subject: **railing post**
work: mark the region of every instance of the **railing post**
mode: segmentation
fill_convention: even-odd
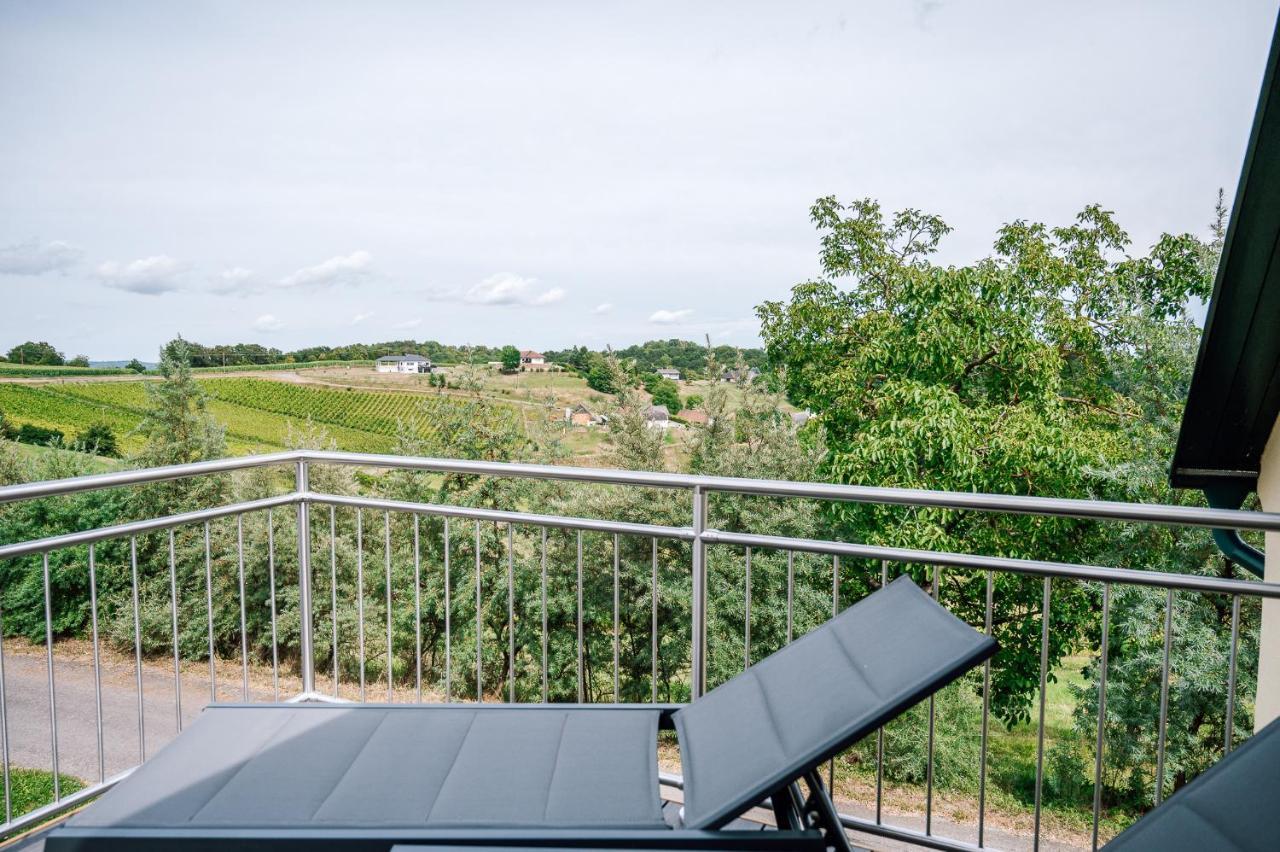
[[[313,621],[310,554],[311,547],[309,505],[305,495],[309,492],[309,477],[308,462],[302,458],[296,464],[296,490],[298,497],[297,522],[299,585],[300,641],[302,688],[304,694],[315,692],[314,669]]]
[[[706,546],[703,537],[707,516],[706,493],[701,485],[693,487],[692,504],[692,527],[693,531],[692,552],[692,651],[691,659],[692,698],[696,699],[706,692],[706,566],[705,562]]]

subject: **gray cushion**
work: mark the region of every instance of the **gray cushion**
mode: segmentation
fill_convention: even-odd
[[[692,828],[717,828],[835,754],[994,653],[995,642],[950,614],[904,576],[677,712],[674,719],[679,737],[685,790],[685,825]]]
[[[1205,850],[1229,852],[1272,852],[1280,847],[1280,723],[1280,719],[1272,722],[1233,752],[1104,847],[1109,852],[1187,852]]]
[[[462,706],[410,706],[271,705],[211,707],[173,742],[68,824],[80,828],[302,828],[375,826],[380,828],[587,827],[605,825],[614,829],[665,829],[659,795],[656,749],[659,711],[646,709],[481,708]]]

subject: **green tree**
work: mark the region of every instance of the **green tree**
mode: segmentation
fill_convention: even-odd
[[[502,348],[500,358],[503,370],[507,372],[514,372],[518,370],[520,366],[520,352],[515,346],[507,345]]]
[[[88,355],[78,354],[65,362],[67,366],[82,367],[90,367],[90,361]]]
[[[48,343],[27,341],[12,348],[7,354],[8,360],[16,363],[32,365],[53,366],[59,366],[64,364],[64,358],[61,352]]]
[[[645,389],[651,396],[653,405],[665,405],[671,413],[676,413],[681,407],[678,385],[673,381],[652,373],[644,375],[642,379]]]
[[[90,425],[80,432],[75,441],[75,447],[81,451],[105,457],[118,458],[121,454],[116,436],[108,424],[101,422],[97,422]]]
[[[587,386],[600,393],[611,394],[618,392],[621,372],[615,363],[612,367],[603,356],[593,356],[586,378]]]
[[[1098,473],[1134,457],[1125,426],[1142,415],[1136,402],[1117,388],[1116,354],[1131,348],[1151,329],[1184,323],[1187,298],[1208,295],[1200,242],[1190,235],[1161,237],[1147,256],[1126,256],[1129,240],[1107,211],[1091,205],[1071,225],[1055,228],[1017,220],[999,230],[993,255],[969,266],[939,266],[929,259],[950,229],[939,217],[908,209],[887,218],[871,199],[845,205],[829,196],[816,202],[810,214],[821,235],[821,277],[795,286],[789,302],[768,302],[758,308],[770,363],[783,371],[790,400],[821,415],[829,448],[822,472],[833,481],[963,491],[1093,498],[1108,484]],[[840,503],[828,509],[829,522],[850,539],[910,547],[1087,562],[1104,550],[1109,538],[1094,524],[1068,520]],[[1007,722],[1026,718],[1038,683],[1041,588],[1039,580],[1006,574],[997,576],[995,632],[1003,651],[993,667],[992,708]],[[1080,585],[1059,583],[1053,591],[1050,665],[1078,646],[1096,614],[1096,594]],[[983,622],[984,575],[944,570],[940,591],[945,602],[973,624]],[[922,583],[930,574],[925,566],[905,566]]]
[[[125,369],[138,373],[142,373],[146,372],[146,366],[136,358],[132,359],[125,365]]]

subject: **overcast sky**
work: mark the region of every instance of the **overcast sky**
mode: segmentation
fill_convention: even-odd
[[[996,227],[1018,217],[1061,224],[1092,201],[1114,210],[1141,250],[1162,231],[1205,231],[1217,187],[1235,188],[1276,12],[1276,2],[1069,2],[506,3],[113,3],[0,0],[0,352],[29,337],[98,359],[154,357],[159,344],[178,333],[203,343],[252,341],[282,348],[402,338],[557,348],[577,343],[598,347],[675,336],[748,346],[758,340],[753,308],[816,272],[816,238],[806,214],[816,196],[877,197],[889,208],[912,206],[939,213],[957,229],[943,244],[942,260],[963,263],[987,253]]]

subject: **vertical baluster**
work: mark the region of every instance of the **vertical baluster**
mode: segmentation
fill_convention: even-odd
[[[96,722],[96,733],[99,779],[100,782],[105,780],[105,761],[100,653],[99,640],[98,610],[96,588],[96,547],[91,542],[88,546],[88,562],[91,605],[91,636],[93,648]]]
[[[932,835],[932,813],[934,776],[936,701],[935,694],[930,694],[928,701],[928,728],[926,774],[926,806],[925,829],[926,835]],[[935,601],[938,599],[939,581],[941,566],[933,564],[932,569],[931,594]]]
[[[651,539],[651,699],[652,703],[657,703],[658,663],[659,640],[658,633],[658,554],[657,541],[656,537]]]
[[[339,697],[339,658],[338,635],[336,547],[336,507],[331,505],[330,510],[331,602],[331,653],[333,692],[334,698]]]
[[[984,846],[987,766],[990,700],[990,658],[984,662],[983,673],[983,704],[981,724],[979,797],[978,830],[978,847]],[[992,637],[993,593],[993,572],[988,571],[986,575],[986,590],[984,624],[984,631],[988,637]]]
[[[752,587],[751,573],[752,565],[752,548],[748,545],[745,549],[744,592],[744,648],[743,669],[744,673],[750,666],[751,662],[751,609]]]
[[[55,802],[61,800],[59,773],[55,675],[52,632],[51,589],[48,552],[43,552],[42,558],[45,619],[46,659],[50,714],[51,749],[54,797]]]
[[[508,651],[509,665],[508,672],[508,698],[511,703],[515,703],[515,660],[514,603],[514,556],[513,525],[508,523],[507,532],[508,569],[507,573],[508,587]]]
[[[619,703],[620,681],[620,635],[619,564],[620,560],[619,543],[619,537],[616,532],[613,537],[613,703]]]
[[[415,663],[415,693],[416,701],[422,703],[422,659],[421,636],[421,581],[420,558],[420,516],[414,513],[413,520],[414,579]]]
[[[12,822],[12,795],[10,771],[10,754],[8,728],[7,695],[5,688],[5,672],[3,639],[4,633],[2,612],[0,612],[0,761],[2,761],[4,797],[5,801],[4,822]]]
[[[577,533],[577,577],[576,600],[577,640],[577,697],[578,703],[584,703],[584,652],[583,605],[583,542],[582,533],[580,529]]]
[[[359,696],[362,703],[366,700],[365,641],[364,606],[363,531],[362,510],[358,506],[356,516],[357,524],[356,528],[357,536],[357,586],[356,591],[357,613]]]
[[[1228,696],[1225,725],[1224,752],[1224,757],[1230,753],[1232,749],[1234,708],[1235,708],[1237,661],[1241,597],[1237,593],[1232,599],[1231,633],[1229,659]]]
[[[244,553],[243,538],[243,515],[237,515],[237,549],[240,619],[240,631],[242,658],[242,699],[247,702],[249,698],[248,663],[246,617]]]
[[[1095,749],[1095,764],[1092,821],[1092,849],[1096,851],[1098,847],[1102,788],[1102,772],[1105,742],[1106,686],[1109,650],[1109,630],[1110,584],[1104,582],[1103,589],[1098,698],[1098,718]]]
[[[884,730],[881,726],[877,731],[876,793],[875,814],[875,821],[878,825],[882,823],[884,748]],[[887,560],[881,560],[881,589],[888,585],[887,565]]]
[[[1163,799],[1163,790],[1169,684],[1170,674],[1170,658],[1172,638],[1172,617],[1174,598],[1174,591],[1171,587],[1167,592],[1165,613],[1160,702],[1160,712],[1158,734],[1156,782],[1154,805],[1158,807]]]
[[[180,652],[178,634],[178,626],[176,572],[175,531],[170,527],[168,534],[169,573],[171,597],[171,628],[174,669],[174,702],[176,730],[181,733],[183,726],[181,692]]]
[[[272,657],[273,701],[279,702],[279,666],[275,569],[274,534],[273,510],[268,509],[267,514],[269,591],[270,621]]]
[[[1037,749],[1035,783],[1033,850],[1039,851],[1040,835],[1043,776],[1044,736],[1050,619],[1051,589],[1051,578],[1046,576],[1043,581],[1041,654],[1039,678],[1040,689],[1039,702],[1039,717],[1037,735]]]
[[[136,537],[130,537],[131,585],[135,647],[135,662],[139,747],[139,764],[146,762],[143,674],[142,664],[137,551]]]
[[[481,525],[479,519],[475,523],[475,599],[476,621],[476,688],[477,702],[483,702],[482,657],[483,620],[482,597],[482,554]]]
[[[541,531],[540,566],[541,586],[541,696],[544,705],[548,700],[548,625],[547,602],[547,533],[546,528],[542,526]]]
[[[832,584],[832,618],[838,617],[839,611],[840,555],[833,555],[832,560],[833,579]],[[834,779],[834,757],[829,760],[828,773],[828,789],[833,797],[835,788]]]
[[[794,586],[794,553],[788,550],[787,556],[786,614],[786,631],[787,645],[793,641],[793,608]]]
[[[393,701],[393,648],[392,625],[392,582],[391,559],[390,524],[389,512],[384,512],[384,553],[386,582],[385,591],[386,623],[386,661],[387,687],[387,699],[389,703]]]
[[[444,566],[445,634],[445,688],[446,702],[452,702],[451,682],[451,574],[450,519],[445,516],[443,524]]]
[[[217,689],[214,636],[213,629],[212,572],[210,537],[210,525],[206,521],[203,525],[203,536],[206,582],[206,610],[208,651],[210,682],[210,704],[217,701]]]

